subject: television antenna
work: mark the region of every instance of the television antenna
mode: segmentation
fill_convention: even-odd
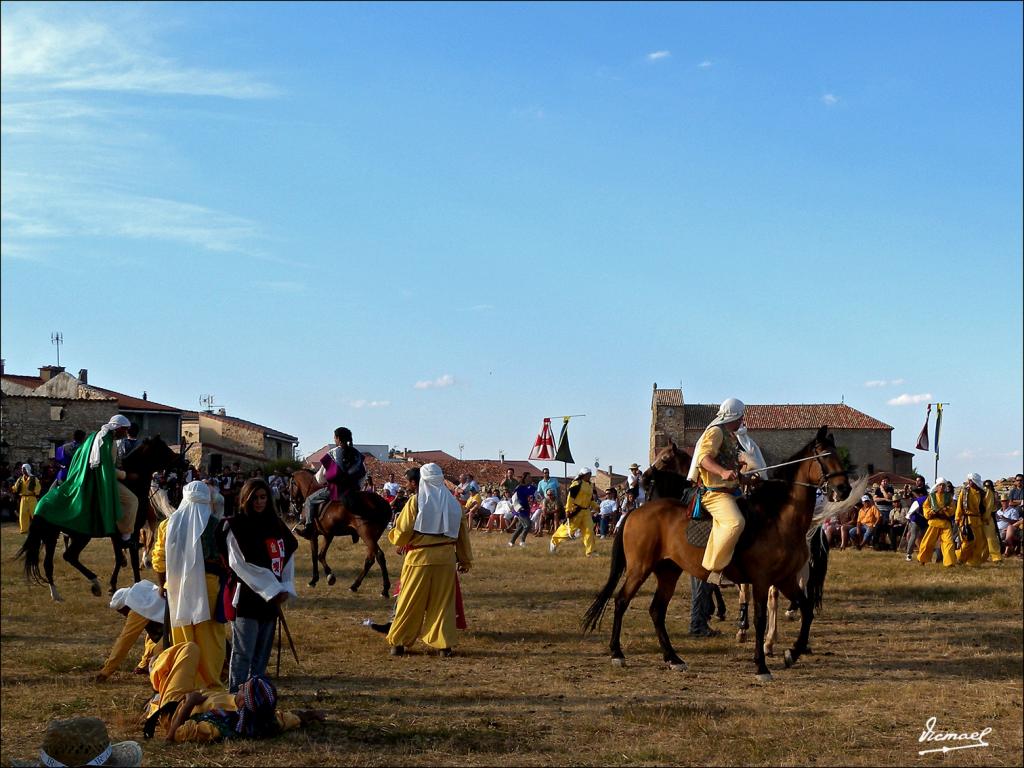
[[[215,397],[211,394],[199,396],[199,404],[204,407],[205,411],[209,413],[213,412],[215,401]]]
[[[60,347],[64,342],[63,335],[61,331],[56,331],[51,334],[51,343],[57,347],[57,366],[60,367],[59,353]]]
[[[459,442],[459,450],[460,454],[459,457],[460,461],[463,460],[463,455],[464,443]]]

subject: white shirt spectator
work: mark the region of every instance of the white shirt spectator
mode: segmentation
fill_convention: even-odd
[[[491,495],[481,501],[481,506],[489,512],[494,513],[500,501],[499,497]]]
[[[618,509],[617,501],[610,499],[606,499],[600,502],[599,515],[602,517],[610,517],[616,513]]]
[[[386,496],[395,497],[399,494],[401,487],[399,483],[395,482],[386,482],[383,487],[384,495]]]

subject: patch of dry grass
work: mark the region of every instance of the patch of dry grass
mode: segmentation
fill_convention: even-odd
[[[364,617],[386,618],[391,604],[377,596],[379,578],[374,570],[357,596],[346,590],[362,560],[362,548],[338,541],[332,553],[339,584],[308,588],[308,552],[300,556],[301,598],[288,613],[302,662],[301,672],[285,651],[279,683],[285,706],[323,708],[330,722],[269,741],[170,747],[157,740],[144,744],[148,765],[732,765],[1022,765],[1022,561],[950,572],[906,562],[893,553],[833,552],[824,612],[811,630],[814,653],[786,671],[779,656],[769,661],[776,679],[766,686],[755,681],[751,645],[734,642],[735,598],[720,638],[694,641],[688,637],[689,591],[685,578],[669,610],[668,628],[690,671],[678,674],[665,669],[647,612],[652,586],[647,584],[625,618],[623,637],[627,668],[611,667],[607,651],[610,617],[598,635],[581,638],[578,620],[607,576],[609,542],[598,542],[605,557],[584,559],[576,543],[549,557],[545,539],[531,538],[528,548],[508,550],[505,537],[472,532],[477,565],[462,581],[470,624],[451,660],[428,656],[417,646],[405,658],[389,658],[383,638],[359,624]],[[2,761],[35,753],[49,719],[91,713],[105,718],[115,739],[141,739],[136,718],[149,694],[146,679],[129,674],[141,651],[140,642],[118,675],[101,687],[92,681],[123,621],[90,593],[83,579],[59,562],[56,577],[67,602],[53,605],[45,588],[27,585],[12,557],[21,540],[15,525],[2,526],[2,628],[0,632]],[[919,757],[918,737],[930,715],[943,730],[971,731],[990,726],[990,748]],[[105,579],[109,573],[109,544],[94,541],[84,560]],[[793,641],[797,625],[784,622],[779,653]],[[389,552],[392,577],[397,577],[401,560]]]

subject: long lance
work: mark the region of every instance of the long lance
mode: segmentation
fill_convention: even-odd
[[[826,457],[832,454],[830,452],[825,452],[811,456],[784,462],[777,464],[751,470],[741,472],[740,475],[745,476],[753,475],[761,472],[778,468],[802,462]]]
[[[281,637],[281,630],[283,630],[288,642],[288,644],[297,664],[301,671],[301,664],[298,657],[292,637],[286,622],[283,610],[279,604],[277,605],[279,622],[278,631],[277,673],[280,674]]]

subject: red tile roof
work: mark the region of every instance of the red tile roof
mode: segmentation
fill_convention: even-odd
[[[444,462],[453,461],[459,461],[455,457],[442,450],[428,450],[426,451],[409,451],[408,456],[421,463],[436,463],[440,464]]]
[[[820,404],[768,405],[748,404],[744,416],[748,429],[755,430],[817,429],[823,425],[836,429],[854,429],[893,430],[891,426],[844,404]],[[685,406],[686,429],[701,429],[713,420],[718,410],[718,405],[694,404]]]
[[[34,389],[43,384],[43,380],[37,376],[27,376],[7,374],[5,373],[1,378],[22,386]]]
[[[155,411],[179,414],[184,413],[179,409],[150,400],[135,397],[89,384],[87,384],[88,387],[95,390],[117,399],[119,408],[123,410],[144,411]]]
[[[677,406],[683,405],[682,389],[656,389],[654,392],[654,402],[656,405]]]
[[[260,424],[235,417],[203,411],[201,415],[220,421],[227,423],[231,423],[253,431],[260,431],[273,438],[288,442],[298,443],[297,437],[273,429]],[[201,412],[194,411],[183,411],[182,416],[184,420],[197,421]]]

